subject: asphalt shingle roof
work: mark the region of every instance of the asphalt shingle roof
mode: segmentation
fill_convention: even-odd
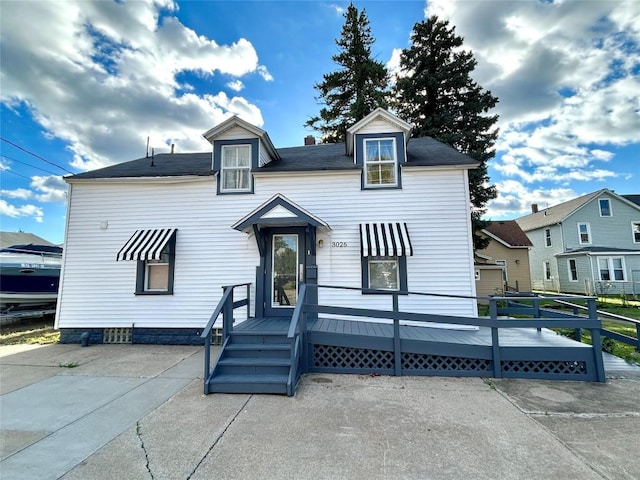
[[[71,179],[92,179],[175,176],[210,176],[215,173],[212,169],[212,152],[201,153],[159,154],[151,158],[142,158],[67,177]],[[293,147],[276,149],[281,158],[255,170],[261,172],[348,170],[362,168],[354,164],[352,156],[346,156],[345,143]],[[477,166],[478,162],[447,145],[428,137],[410,139],[407,149],[407,162],[403,167],[422,166]]]
[[[570,214],[603,192],[608,190],[603,189],[562,203],[519,218],[516,221],[523,231],[527,232],[535,229],[559,223],[563,220]]]
[[[503,221],[493,221],[489,226],[484,229],[485,230],[509,245],[513,247],[527,247],[532,246],[532,243],[520,227],[515,220],[507,220]]]
[[[629,195],[622,195],[624,198],[640,206],[640,194],[631,194]]]

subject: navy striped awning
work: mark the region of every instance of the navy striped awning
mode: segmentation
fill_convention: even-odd
[[[126,260],[159,260],[163,249],[175,234],[178,229],[147,229],[145,230],[138,230],[134,233],[120,250],[117,255],[117,261]]]
[[[406,223],[370,223],[360,224],[361,251],[362,257],[379,256],[385,257],[404,256],[413,256],[413,251]]]

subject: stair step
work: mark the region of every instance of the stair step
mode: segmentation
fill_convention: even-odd
[[[276,366],[289,367],[291,364],[290,358],[274,358],[252,357],[242,357],[238,358],[224,358],[218,361],[218,365],[226,365],[249,366]]]
[[[229,335],[240,335],[238,336],[247,335],[251,335],[272,336],[278,336],[287,337],[288,333],[284,331],[262,330],[233,330]]]
[[[287,334],[282,332],[264,331],[234,331],[230,333],[231,343],[237,344],[242,343],[268,344],[281,343],[285,343],[290,344],[290,339],[287,338]]]
[[[254,343],[231,343],[226,346],[226,350],[276,350],[274,351],[282,350],[291,351],[291,344],[284,344],[276,343],[272,344]]]
[[[209,381],[210,392],[225,393],[272,393],[287,394],[287,387],[288,375],[243,375],[223,374],[217,375]]]

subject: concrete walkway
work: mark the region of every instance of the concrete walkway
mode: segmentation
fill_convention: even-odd
[[[304,376],[296,397],[261,395],[202,395],[202,349],[197,347],[108,345],[84,348],[74,345],[0,347],[0,478],[85,480],[96,479],[306,479],[381,479],[385,478],[428,479],[476,478],[481,479],[640,479],[640,368],[607,360],[607,384],[564,382],[428,377],[400,377],[316,374]]]

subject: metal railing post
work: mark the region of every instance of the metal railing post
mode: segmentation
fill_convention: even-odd
[[[399,320],[396,316],[393,320],[394,332],[394,372],[395,376],[402,376],[402,366],[401,361],[402,361],[400,337],[400,331]],[[393,312],[396,313],[399,311],[398,298],[398,294],[394,293],[392,296],[393,302]]]
[[[602,345],[600,329],[601,329],[601,324],[599,328],[590,329],[592,340],[592,347],[594,355],[594,359],[596,370],[597,381],[602,382],[606,382],[602,353]],[[596,301],[593,297],[587,300],[589,312],[589,318],[592,320],[598,320],[597,306]]]

